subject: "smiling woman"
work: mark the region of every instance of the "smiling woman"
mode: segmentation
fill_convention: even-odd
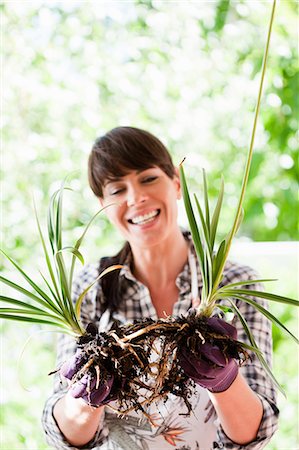
[[[89,178],[92,189],[105,209],[107,216],[127,241],[117,256],[101,258],[99,264],[86,266],[75,283],[73,295],[76,299],[98,276],[103,269],[115,264],[122,265],[121,271],[109,273],[90,289],[81,305],[81,321],[87,332],[76,344],[64,336],[60,338],[55,389],[45,406],[43,418],[44,427],[50,444],[60,449],[84,446],[91,449],[166,449],[181,442],[187,444],[189,449],[222,447],[255,449],[264,447],[276,429],[278,412],[274,384],[264,371],[258,354],[252,354],[250,363],[238,367],[247,357],[245,349],[251,348],[241,321],[235,316],[233,323],[227,324],[218,316],[208,318],[196,316],[192,308],[202,296],[203,282],[201,269],[190,233],[181,230],[177,221],[177,201],[181,195],[181,180],[166,148],[156,137],[140,129],[129,127],[117,127],[95,142],[89,160]],[[241,317],[246,317],[254,335],[254,341],[271,365],[271,333],[269,321],[249,304],[236,299],[236,304]],[[228,283],[235,287],[250,284],[258,295],[259,286],[254,272],[248,267],[227,262],[222,278],[223,294]],[[264,299],[254,299],[261,309],[266,305]],[[60,380],[71,379],[71,388]],[[199,342],[202,356],[195,356]],[[226,308],[225,304],[220,301],[219,308]],[[240,347],[237,335],[245,347]],[[120,414],[126,414],[125,421]]]
[[[41,218],[45,216],[49,195],[55,191],[66,174],[83,167],[77,180],[72,181],[70,186],[80,193],[74,201],[65,196],[63,215],[67,222],[66,242],[71,242],[82,233],[86,221],[97,209],[97,201],[93,203],[85,181],[86,142],[91,142],[95,135],[120,124],[137,124],[154,132],[169,144],[175,161],[180,161],[187,154],[187,177],[194,192],[198,182],[198,168],[205,167],[210,176],[210,200],[216,201],[220,173],[224,175],[226,197],[219,226],[220,235],[224,236],[237,198],[238,187],[241,181],[242,152],[247,143],[258,70],[261,62],[265,28],[269,11],[269,2],[251,2],[222,0],[195,2],[164,2],[143,1],[95,3],[89,0],[82,2],[36,0],[32,2],[2,2],[3,35],[5,115],[3,133],[5,153],[2,182],[4,220],[2,226],[5,246],[30,272],[40,266],[41,257],[30,200],[32,187],[35,193]],[[299,143],[296,137],[298,109],[295,93],[298,85],[297,2],[286,0],[278,4],[273,42],[256,148],[246,196],[246,219],[242,226],[242,240],[267,241],[294,240],[297,230],[296,203],[297,199],[296,156]],[[23,392],[14,376],[19,352],[29,333],[9,321],[4,324],[4,366],[3,427],[3,447],[11,449],[43,448],[42,438],[38,438],[40,408],[35,401],[45,397],[46,372],[54,368],[44,348],[33,349],[24,360],[27,369],[31,374],[39,366],[32,382],[25,385],[41,386],[42,391],[32,395]],[[297,350],[274,327],[275,372],[287,391],[287,401],[280,399],[281,417],[280,430],[266,449],[298,448],[296,413],[297,395],[296,358]],[[120,240],[108,221],[100,220],[98,226],[91,227],[86,252],[89,261],[96,261],[100,256],[114,254],[120,246]],[[270,259],[278,270],[272,273],[266,260],[263,277],[278,278],[281,295],[297,296],[295,269],[299,262],[273,255]],[[295,314],[290,306],[274,305],[276,316],[289,328],[297,331]],[[175,423],[159,427],[156,431],[167,430],[168,436],[184,437],[181,429],[174,433]],[[254,268],[263,258],[254,250],[255,258],[249,260]],[[237,256],[248,264],[248,253],[242,249]],[[107,424],[114,424],[114,415],[107,413]],[[10,274],[10,267],[4,263],[5,274]],[[132,427],[141,424],[137,421],[129,420]]]
[[[173,231],[174,235],[173,238],[176,238],[177,226],[173,226],[177,224],[177,200],[180,195],[180,184],[178,175],[176,173],[173,178],[169,178],[159,167],[155,167],[139,172],[133,171],[123,177],[120,181],[114,182],[108,182],[103,189],[103,198],[101,201],[102,206],[108,206],[114,200],[117,204],[108,208],[106,212],[110,220],[122,233],[124,238],[130,241],[132,245],[137,244],[142,245],[143,240],[146,240],[147,244],[153,243],[158,239],[163,239],[164,234]]]
[[[99,198],[102,206],[106,206],[112,203],[116,204],[106,210],[107,215],[112,223],[120,230],[124,238],[135,248],[146,245],[154,245],[157,240],[163,241],[180,240],[181,236],[177,224],[177,201],[180,197],[180,184],[178,172],[173,165],[169,154],[162,142],[148,132],[130,127],[119,127],[110,131],[103,137],[97,140],[92,150],[89,160],[89,176],[90,184],[94,192]]]

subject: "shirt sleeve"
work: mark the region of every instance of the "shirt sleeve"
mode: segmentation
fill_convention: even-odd
[[[60,450],[77,450],[77,448],[68,443],[64,436],[61,432],[53,415],[53,410],[55,403],[67,393],[67,385],[66,381],[61,379],[59,372],[54,375],[54,387],[52,395],[48,398],[45,404],[42,416],[42,424],[46,436],[46,440],[49,445]],[[81,312],[81,320],[84,327],[90,322],[97,322],[96,297],[99,293],[98,286],[94,286],[87,294],[82,303]],[[70,358],[76,352],[77,344],[75,338],[62,334],[58,337],[57,350],[57,356],[56,367],[59,368],[63,362]],[[76,299],[84,289],[94,281],[98,275],[97,266],[88,265],[78,276],[73,285],[73,298]],[[86,448],[90,449],[97,448],[106,436],[107,432],[104,422],[104,416],[93,439],[85,446],[79,448]]]
[[[265,447],[278,427],[278,419],[279,411],[276,405],[276,390],[274,384],[269,375],[267,375],[257,356],[254,352],[250,352],[250,359],[239,369],[254,392],[258,395],[262,403],[263,409],[263,414],[259,429],[255,440],[245,446],[237,444],[229,439],[224,432],[220,424],[217,431],[218,441],[217,443],[219,448],[239,450],[259,450]],[[272,335],[271,322],[251,305],[241,300],[236,300],[235,303],[243,316],[252,332],[257,345],[271,369],[272,366]],[[230,269],[224,273],[224,279],[222,284],[226,284],[241,281],[258,279],[258,275],[249,267],[231,264]],[[236,320],[235,324],[238,334],[238,338],[241,342],[250,343],[242,325],[240,321]],[[242,287],[252,290],[263,290],[262,284],[252,284],[252,285]],[[258,303],[266,309],[268,309],[267,301],[256,298],[252,298]]]

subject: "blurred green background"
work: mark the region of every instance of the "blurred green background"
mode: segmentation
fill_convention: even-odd
[[[220,234],[226,233],[236,207],[251,130],[271,5],[269,1],[54,1],[8,1],[0,3],[2,28],[2,169],[1,176],[2,224],[2,246],[38,280],[38,271],[44,265],[32,210],[32,197],[34,193],[41,221],[45,224],[46,209],[50,196],[66,175],[73,173],[69,184],[75,191],[66,193],[64,211],[65,246],[79,237],[92,214],[98,209],[98,204],[88,186],[86,170],[88,154],[95,138],[114,126],[129,125],[147,129],[157,135],[169,148],[177,165],[186,156],[186,170],[191,186],[201,193],[201,167],[207,170],[211,197],[215,199],[222,173],[225,181],[225,195]],[[233,257],[255,266],[263,276],[276,277],[280,280],[268,288],[282,294],[297,297],[298,251],[297,241],[298,119],[298,59],[297,36],[298,2],[283,1],[278,3],[273,31],[265,86],[256,138],[255,151],[245,205],[245,216]],[[55,334],[30,325],[2,323],[1,450],[47,450],[40,424],[40,417],[44,400],[51,390],[52,380],[46,375],[55,365]],[[287,392],[287,401],[280,395],[280,429],[266,449],[272,450],[297,449],[299,445],[297,430],[298,420],[298,350],[293,342],[274,329],[275,373]],[[89,232],[83,250],[87,263],[118,249],[121,241],[104,217],[100,217]],[[271,310],[296,334],[299,316],[290,308],[271,304]],[[13,276],[11,268],[2,260],[2,270]],[[187,224],[180,204],[181,225]],[[25,342],[30,336],[29,342],[22,353]],[[256,243],[268,241],[266,246]]]

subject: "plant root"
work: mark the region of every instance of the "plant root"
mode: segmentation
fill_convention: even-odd
[[[187,408],[186,415],[190,414],[192,410],[190,401],[195,385],[184,372],[179,363],[176,352],[181,348],[187,348],[191,353],[200,358],[200,346],[207,341],[218,346],[227,358],[235,358],[241,366],[249,357],[241,343],[227,336],[215,333],[210,327],[205,317],[190,313],[187,317],[169,317],[155,321],[148,319],[137,320],[130,324],[120,326],[116,323],[110,331],[97,334],[92,326],[87,329],[87,333],[78,339],[78,345],[83,353],[85,362],[73,377],[70,384],[76,383],[88,372],[96,381],[96,390],[102,381],[107,381],[113,374],[114,380],[112,389],[105,402],[116,401],[117,408],[107,405],[119,414],[124,415],[132,411],[141,411],[149,420],[148,407],[159,400],[166,400],[170,394],[182,398]],[[89,328],[93,332],[88,332]]]

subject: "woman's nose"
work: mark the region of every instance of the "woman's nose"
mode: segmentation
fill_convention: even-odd
[[[139,187],[133,186],[127,191],[127,205],[129,206],[133,206],[143,202],[146,200],[146,196],[142,188],[143,187]]]

